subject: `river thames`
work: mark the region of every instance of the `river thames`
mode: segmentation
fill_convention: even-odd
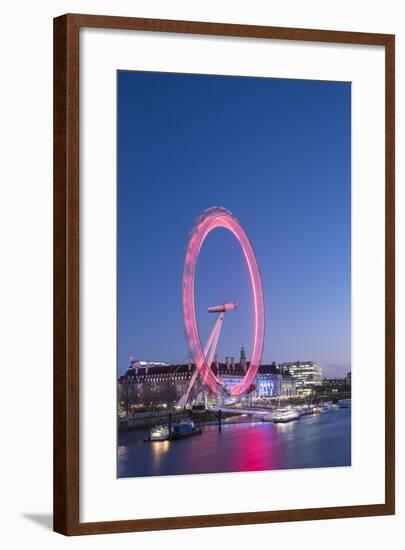
[[[150,432],[147,428],[118,433],[118,458],[117,471],[118,477],[123,477],[233,472],[349,466],[351,465],[351,408],[341,408],[332,405],[328,411],[320,415],[305,416],[296,421],[283,424],[252,422],[240,424],[231,424],[223,423],[221,433],[216,425],[203,426],[201,435],[178,441],[143,442]]]

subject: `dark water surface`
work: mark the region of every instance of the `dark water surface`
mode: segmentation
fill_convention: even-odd
[[[207,473],[229,472],[346,466],[351,465],[351,409],[340,409],[333,405],[329,411],[318,416],[308,416],[286,424],[261,423],[229,424],[224,423],[220,434],[217,426],[204,426],[202,434],[183,440],[174,441],[144,442],[151,430],[134,430],[118,434],[118,477]]]

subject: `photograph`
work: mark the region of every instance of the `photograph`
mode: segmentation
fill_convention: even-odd
[[[395,182],[405,178],[405,156],[400,154],[397,84],[405,81],[405,27],[399,3],[392,0],[365,9],[365,2],[301,2],[222,2],[148,1],[8,2],[3,10],[3,93],[2,224],[2,361],[4,365],[2,481],[3,549],[59,550],[164,549],[187,550],[258,550],[270,544],[285,550],[339,550],[350,541],[360,541],[371,550],[405,538],[405,499],[400,499],[401,455],[405,456],[405,430],[396,429],[405,412],[396,366],[405,353],[405,295],[397,281],[405,280],[405,190]],[[29,364],[20,369],[21,348]]]
[[[117,77],[117,478],[315,468],[351,467],[351,82],[118,70]]]

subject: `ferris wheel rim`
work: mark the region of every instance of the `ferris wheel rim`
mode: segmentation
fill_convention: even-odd
[[[211,391],[217,395],[227,390],[224,383],[216,376],[208,365],[201,344],[196,316],[194,291],[196,267],[200,250],[206,237],[215,229],[222,228],[229,230],[237,240],[242,250],[248,270],[253,300],[253,318],[254,330],[252,351],[250,365],[241,381],[230,389],[230,394],[234,396],[242,395],[248,391],[252,385],[260,365],[264,342],[264,298],[260,271],[254,251],[246,232],[238,220],[230,211],[220,207],[214,207],[205,211],[197,221],[188,244],[183,271],[183,313],[187,340],[192,358],[203,379]]]

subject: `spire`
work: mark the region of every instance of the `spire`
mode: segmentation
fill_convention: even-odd
[[[240,355],[240,363],[243,369],[245,373],[247,369],[246,356],[244,347],[242,344]]]

